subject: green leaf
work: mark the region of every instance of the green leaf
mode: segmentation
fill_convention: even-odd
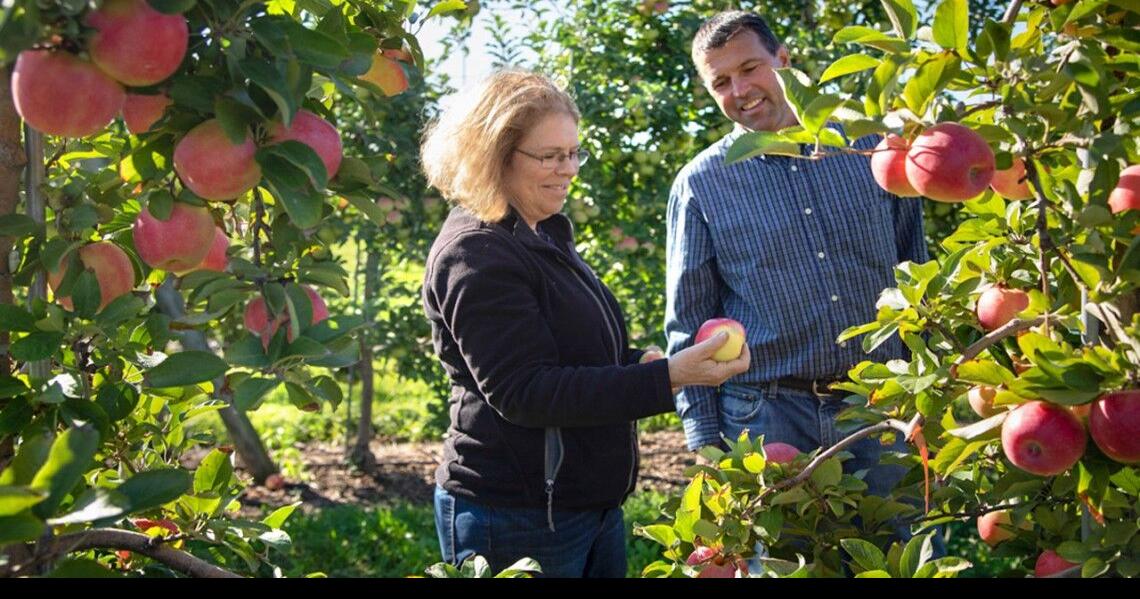
[[[436,5],[432,7],[424,18],[425,20],[451,12],[461,11],[467,9],[467,2],[463,0],[440,0]]]
[[[883,6],[892,24],[896,34],[900,37],[906,39],[912,39],[917,28],[918,19],[917,12],[911,0],[882,0]]]
[[[123,495],[114,490],[97,487],[86,490],[76,501],[68,513],[60,517],[49,519],[48,523],[54,526],[88,523],[106,519],[118,518],[130,511],[130,501]]]
[[[1005,61],[1009,55],[1010,47],[1010,29],[1006,25],[988,18],[984,25],[984,31],[983,35],[987,37],[992,48],[994,56],[1001,61]]]
[[[825,461],[812,473],[810,478],[813,484],[820,488],[824,488],[838,485],[842,477],[842,466],[838,458],[833,457]]]
[[[12,516],[0,516],[0,546],[12,543],[34,541],[42,535],[45,528],[45,522],[31,515],[23,514]]]
[[[194,494],[217,493],[223,493],[230,483],[233,472],[233,467],[230,460],[230,454],[215,449],[208,454],[199,464],[194,476],[193,485]]]
[[[16,332],[31,332],[36,330],[35,325],[35,318],[32,314],[25,310],[16,306],[8,304],[0,304],[0,330]]]
[[[48,491],[49,497],[34,507],[34,513],[41,518],[46,518],[52,515],[63,500],[83,477],[94,456],[99,444],[99,434],[93,426],[86,425],[75,428],[70,428],[58,436],[52,444],[46,461],[36,474],[29,486],[38,491]]]
[[[803,125],[808,131],[818,135],[825,126],[834,111],[843,103],[843,99],[839,96],[831,94],[824,94],[816,97],[806,106],[803,112]],[[845,146],[841,137],[838,146]],[[833,143],[831,145],[837,145]]]
[[[43,228],[29,217],[21,214],[9,214],[0,217],[0,236],[6,236],[19,239],[20,238],[37,234]]]
[[[262,520],[262,523],[273,529],[279,529],[283,526],[285,522],[303,502],[296,502],[291,504],[283,506],[275,510],[268,516]]]
[[[906,83],[903,94],[908,106],[916,115],[924,115],[931,100],[948,85],[960,71],[960,59],[956,56],[948,54],[939,54],[921,65],[914,76]]]
[[[85,579],[104,578],[124,578],[123,574],[110,569],[94,559],[72,557],[68,557],[60,561],[52,571],[46,574],[44,578],[81,578]],[[152,2],[157,0],[148,0]]]
[[[286,124],[288,126],[288,117],[296,113],[298,107],[294,97],[283,74],[271,64],[261,59],[249,58],[238,63],[239,70],[254,84],[267,94],[276,105]]]
[[[163,468],[141,472],[133,476],[116,489],[129,499],[131,512],[143,511],[175,500],[190,489],[192,481],[190,473],[185,470],[177,468]]]
[[[837,44],[848,43],[855,43],[879,49],[892,54],[902,54],[911,50],[908,41],[887,34],[873,28],[862,26],[848,26],[839,30],[833,38],[833,43]]]
[[[877,67],[882,61],[872,57],[861,54],[853,54],[844,56],[832,63],[822,74],[819,81],[820,84],[839,77]]]
[[[147,0],[148,4],[156,10],[164,14],[173,15],[185,13],[191,9],[196,5],[197,0]]]
[[[12,516],[21,512],[47,498],[47,493],[41,490],[32,489],[26,486],[0,485],[0,517]]]
[[[856,538],[847,538],[840,541],[842,547],[860,567],[867,571],[879,570],[881,571],[887,569],[885,556],[879,548],[867,541]]]
[[[784,93],[786,99],[800,122],[804,123],[803,115],[806,108],[816,97],[817,93],[812,84],[810,77],[801,71],[790,67],[777,69],[778,80]]]
[[[869,570],[856,574],[854,578],[891,578],[890,574],[883,570]]]
[[[260,122],[263,118],[256,111],[236,100],[227,96],[220,96],[215,100],[214,112],[225,134],[233,144],[241,144],[249,135],[250,127]]]
[[[765,458],[758,453],[754,452],[751,452],[743,457],[743,465],[746,471],[755,474],[763,472],[766,462]]]
[[[915,536],[907,543],[903,551],[899,565],[901,578],[913,578],[918,569],[930,560],[933,555],[932,535],[935,533],[927,533],[929,534]]]
[[[323,162],[318,154],[309,146],[299,141],[289,140],[262,148],[259,152],[267,152],[285,160],[304,172],[315,189],[322,190],[326,188],[328,181],[328,175]]]
[[[956,50],[964,56],[968,49],[969,29],[968,0],[943,0],[936,10],[933,25],[933,40],[941,47],[948,50]]]
[[[19,361],[28,362],[48,359],[61,348],[64,334],[38,331],[21,338],[12,343],[10,350],[11,356]]]
[[[732,164],[764,154],[774,154],[801,157],[799,144],[791,142],[778,133],[767,131],[754,131],[740,136],[730,147],[725,158],[726,164]]]
[[[84,269],[80,271],[70,291],[70,296],[72,300],[75,314],[85,318],[92,318],[98,310],[101,302],[101,294],[100,285],[96,276],[91,270]]]
[[[131,385],[124,383],[115,383],[113,384],[103,384],[97,392],[95,402],[103,411],[112,423],[128,416],[137,404],[140,398],[139,393]]]
[[[312,188],[307,174],[290,162],[271,152],[260,150],[256,157],[262,168],[264,177],[268,187],[275,197],[280,200],[290,218],[296,226],[303,229],[316,226],[320,220],[323,204],[323,197]]]
[[[233,365],[251,368],[261,368],[268,367],[270,363],[259,338],[249,333],[245,333],[242,337],[225,348],[224,355],[225,360]]]
[[[222,375],[228,370],[228,363],[211,352],[191,350],[181,352],[168,356],[163,362],[152,368],[144,375],[144,380],[148,386],[158,388],[186,386],[206,382]]]
[[[262,398],[268,393],[276,389],[279,384],[278,380],[274,378],[270,378],[250,377],[238,385],[234,392],[233,404],[235,408],[240,411],[254,410],[259,406]]]
[[[1010,383],[1016,378],[1014,374],[996,362],[971,360],[963,363],[957,368],[957,378],[966,382],[996,386]]]
[[[309,29],[297,22],[289,22],[284,27],[294,53],[299,60],[320,69],[333,70],[343,61],[351,57],[347,46],[331,36],[319,31]]]
[[[353,206],[362,213],[373,223],[378,226],[382,226],[386,225],[386,214],[376,205],[375,201],[368,197],[363,195],[352,193],[342,194],[349,202]]]

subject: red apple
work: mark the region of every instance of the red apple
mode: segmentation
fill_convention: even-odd
[[[19,53],[11,77],[13,102],[18,113],[31,127],[45,134],[64,137],[85,137],[101,131],[112,121],[122,108],[124,101],[124,91],[120,85],[93,65],[63,51],[27,50]]]
[[[980,325],[987,331],[992,331],[1004,325],[1015,318],[1017,314],[1029,306],[1029,296],[1025,291],[1006,288],[997,284],[983,292],[977,301],[976,312]]]
[[[104,0],[100,8],[89,13],[84,23],[96,30],[87,46],[94,63],[110,76],[129,86],[149,86],[164,80],[175,72],[186,54],[188,42],[188,27],[186,19],[181,15],[166,15],[152,8],[146,0]]]
[[[215,236],[215,224],[207,208],[176,202],[167,220],[163,221],[154,217],[147,208],[141,210],[133,225],[132,234],[136,249],[143,262],[153,268],[176,273],[189,271],[201,263],[209,252]]]
[[[1113,214],[1129,210],[1140,209],[1140,164],[1127,167],[1123,170],[1116,186],[1110,194],[1108,204]]]
[[[686,564],[698,568],[697,578],[736,578],[738,573],[744,578],[748,575],[747,565],[743,560],[729,556],[723,556],[715,549],[703,546],[695,548],[687,559]]]
[[[1035,577],[1041,578],[1078,566],[1078,564],[1070,562],[1061,557],[1054,550],[1046,550],[1040,554],[1035,564],[1034,573]]]
[[[983,138],[971,129],[956,123],[949,122],[936,125],[926,130],[914,140],[908,153],[905,168],[907,179],[918,193],[933,200],[945,202],[960,202],[973,198],[982,193],[992,180],[995,164],[993,151]]]
[[[244,314],[243,321],[246,329],[261,338],[263,347],[267,347],[280,326],[287,324],[290,320],[287,311],[283,310],[274,320],[270,321],[267,307],[263,296],[259,295],[247,304]],[[328,318],[329,314],[327,306],[322,298],[310,286],[304,285],[302,287],[311,300],[312,308],[312,318],[308,326],[314,325]],[[291,342],[293,338],[291,330],[287,328],[287,340]]]
[[[108,242],[96,242],[84,246],[78,250],[80,261],[85,268],[93,272],[99,284],[100,290],[100,300],[99,310],[101,310],[113,300],[131,291],[134,287],[135,275],[133,266],[127,254],[115,244]],[[48,283],[54,292],[67,274],[64,269],[69,258],[65,257],[61,263],[61,269],[48,272]],[[73,310],[73,305],[69,296],[56,296],[57,301],[68,310]]]
[[[728,334],[728,341],[713,354],[712,358],[716,361],[730,361],[740,357],[745,339],[745,333],[743,325],[731,318],[714,318],[703,323],[696,333],[695,343],[699,344],[723,331]]]
[[[1011,514],[1009,510],[998,510],[1000,511],[989,512],[977,518],[977,528],[980,538],[991,547],[1015,537],[1015,533],[1008,529],[1012,528]],[[1031,530],[1029,523],[1023,520],[1018,527],[1023,530]]]
[[[381,51],[374,56],[372,65],[364,75],[360,76],[361,80],[369,82],[379,87],[384,94],[390,97],[403,92],[408,88],[408,81],[407,76],[399,62],[386,56]]]
[[[225,134],[220,123],[214,118],[200,124],[188,132],[177,144],[174,151],[174,169],[184,184],[197,195],[208,200],[232,200],[257,186],[261,178],[261,169],[255,159],[257,148],[248,132],[242,144],[233,144]]]
[[[1089,429],[1096,446],[1110,458],[1123,464],[1140,464],[1140,390],[1123,390],[1104,394],[1093,403],[1089,416]]]
[[[1033,193],[1029,186],[1024,161],[1019,157],[1014,157],[1011,167],[1007,169],[995,171],[990,186],[995,192],[1008,200],[1019,201],[1033,198]]]
[[[225,272],[228,264],[228,259],[227,252],[229,244],[229,239],[224,230],[219,227],[215,227],[215,234],[208,253],[203,260],[194,270],[207,270],[219,272]]]
[[[285,481],[282,475],[278,473],[268,475],[263,483],[265,487],[270,490],[278,490],[284,487]]]
[[[298,141],[311,147],[320,157],[325,167],[328,179],[332,179],[336,175],[343,157],[343,148],[339,134],[333,125],[319,116],[307,110],[298,110],[288,130],[280,123],[274,123],[271,130],[271,143],[276,143],[288,140]]]
[[[905,139],[893,134],[888,134],[876,147],[871,159],[870,164],[873,177],[880,187],[892,194],[902,197],[914,197],[920,195],[909,182],[906,175],[906,158],[909,146]]]
[[[129,132],[134,135],[138,135],[147,131],[162,117],[167,107],[172,104],[172,100],[165,94],[148,95],[136,94],[127,94],[122,110],[123,119]]]
[[[767,461],[779,464],[787,464],[792,462],[801,452],[795,447],[789,444],[778,442],[765,443],[763,447]]]
[[[1002,425],[1001,437],[1003,450],[1007,458],[1017,467],[1027,472],[1041,476],[1050,476],[1063,473],[1076,464],[1084,453],[1087,441],[1085,429],[1074,415],[1064,407],[1043,401],[1029,401],[1012,411]]]
[[[993,402],[997,392],[996,388],[985,385],[978,385],[971,388],[968,392],[968,400],[975,413],[984,418],[988,418],[998,413],[998,411],[994,409]]]

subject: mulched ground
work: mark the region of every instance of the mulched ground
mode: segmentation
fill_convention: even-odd
[[[431,503],[434,485],[434,472],[441,450],[441,443],[394,443],[374,441],[370,447],[376,459],[374,466],[364,469],[356,468],[346,459],[343,444],[314,443],[298,448],[305,462],[305,471],[311,479],[305,482],[289,481],[280,490],[270,490],[264,487],[250,486],[242,496],[243,511],[254,517],[265,507],[275,507],[302,500],[304,510],[320,509],[337,505],[354,504],[364,507],[404,500],[417,503]],[[641,464],[638,490],[650,489],[667,493],[677,491],[687,482],[682,471],[696,460],[694,454],[685,449],[683,432],[678,431],[660,431],[640,434]]]

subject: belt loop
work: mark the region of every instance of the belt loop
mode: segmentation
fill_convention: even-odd
[[[778,379],[772,379],[769,384],[768,393],[769,397],[774,397],[777,393],[779,389]]]

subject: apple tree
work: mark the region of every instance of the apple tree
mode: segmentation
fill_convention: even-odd
[[[1140,440],[1140,323],[1135,316],[1135,297],[1140,278],[1140,183],[1135,129],[1140,121],[1140,9],[1130,1],[1011,2],[999,18],[979,16],[964,0],[943,0],[920,12],[910,0],[882,0],[885,20],[841,28],[830,41],[843,55],[821,69],[780,69],[779,77],[800,124],[787,130],[746,134],[730,150],[730,160],[744,160],[765,152],[815,160],[855,150],[848,142],[869,134],[886,134],[870,161],[877,182],[901,196],[898,201],[952,206],[960,224],[935,240],[935,259],[923,264],[904,262],[895,268],[897,286],[883,291],[866,324],[850,327],[836,341],[859,339],[867,352],[896,334],[910,350],[910,359],[856,364],[842,388],[854,395],[840,417],[852,434],[831,448],[780,460],[759,440],[741,439],[707,455],[712,465],[694,467],[689,487],[667,507],[667,522],[640,528],[640,533],[663,544],[665,558],[646,568],[646,576],[740,575],[759,540],[767,547],[763,576],[951,577],[971,565],[958,555],[931,559],[935,524],[969,521],[996,555],[1016,558],[1017,571],[1041,576],[1134,576],[1140,572]],[[888,499],[864,495],[865,483],[841,470],[846,445],[868,436],[906,436],[911,453],[884,458],[912,468]],[[899,522],[915,535],[909,542],[891,541]],[[844,85],[852,79],[861,82],[855,94]]]
[[[16,0],[0,14],[0,64],[7,65],[0,103],[0,160],[5,174],[0,200],[0,240],[6,253],[0,285],[3,370],[0,374],[0,569],[4,575],[164,572],[199,576],[274,575],[273,555],[290,541],[279,527],[295,506],[287,506],[259,521],[235,516],[244,481],[234,473],[235,452],[258,483],[281,484],[244,414],[280,386],[299,410],[339,404],[343,392],[328,370],[354,364],[360,355],[356,333],[368,324],[360,315],[329,313],[328,300],[348,293],[347,274],[320,233],[327,223],[363,215],[383,224],[374,207],[388,173],[357,140],[368,131],[337,131],[338,115],[353,106],[374,110],[407,87],[407,72],[424,61],[409,25],[463,6],[450,0],[419,9],[406,0],[326,2],[206,0]],[[189,418],[219,411],[231,434],[230,442],[186,432]]]

